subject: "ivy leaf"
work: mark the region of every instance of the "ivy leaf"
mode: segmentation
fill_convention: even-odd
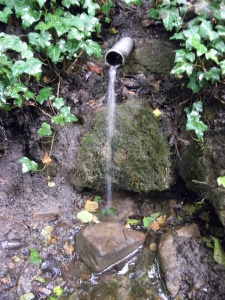
[[[223,77],[225,74],[225,60],[224,60],[219,63],[219,64],[221,68],[221,73]]]
[[[122,0],[129,6],[131,4],[137,5],[141,5],[142,1],[141,3],[141,0]]]
[[[151,8],[148,12],[148,16],[149,18],[158,19],[159,11],[159,9],[157,9]]]
[[[17,16],[21,16],[23,28],[26,29],[31,26],[34,22],[36,22],[40,19],[41,13],[35,10],[29,6],[25,6],[25,8],[22,4],[22,6],[16,6],[16,12]]]
[[[5,7],[1,12],[0,10],[0,21],[7,24],[8,20],[8,16],[14,13],[12,11],[9,7]]]
[[[25,157],[21,158],[19,161],[19,163],[22,164],[22,172],[23,174],[28,172],[31,171],[35,172],[36,171],[38,166],[36,162],[35,161],[31,161],[29,158]]]
[[[36,96],[36,100],[38,103],[42,105],[44,101],[48,99],[50,95],[50,93],[52,89],[51,87],[45,87],[47,88],[42,88],[39,93],[40,94]]]
[[[29,50],[28,51],[28,47],[27,43],[21,41],[18,37],[14,35],[10,35],[2,33],[0,35],[0,50],[7,49],[15,51],[21,53],[22,59],[34,57],[33,56],[33,52]]]
[[[174,74],[179,75],[186,72],[186,73],[189,77],[192,73],[193,69],[193,64],[190,63],[185,61],[180,61],[182,62],[177,63],[171,71],[171,74]]]
[[[222,53],[224,53],[225,51],[225,44],[221,38],[217,38],[219,39],[213,40],[213,41],[209,43],[208,47],[209,47],[213,48]]]
[[[32,248],[30,248],[30,258],[29,256],[30,262],[39,267],[42,261],[42,258],[39,256],[37,251]]]
[[[225,36],[225,26],[221,25],[218,25],[214,28],[216,28],[219,35],[223,37]]]
[[[218,52],[214,49],[210,49],[205,55],[207,60],[211,59],[212,60],[216,62],[217,65],[218,63]]]
[[[26,92],[25,90],[24,97],[27,101],[28,100],[30,99],[34,100],[34,94],[28,90]]]
[[[174,51],[176,52],[175,58],[175,62],[181,62],[185,60],[189,60],[190,62],[194,62],[195,60],[195,53],[187,51],[188,50],[181,49],[179,50]]]
[[[59,116],[53,116],[52,118],[52,122],[54,122],[62,126],[66,125],[69,122],[74,122],[78,121],[77,117],[70,112],[70,107],[65,106],[60,109],[60,112]]]
[[[93,2],[92,0],[85,0],[83,4],[83,8],[88,10],[88,15],[93,16],[95,15],[95,10],[100,8],[98,4]]]
[[[80,4],[78,0],[63,0],[62,3],[65,7],[70,8],[71,5],[75,5],[80,6]]]
[[[58,45],[49,45],[51,46],[47,48],[47,53],[50,58],[55,64],[60,61],[61,50],[60,49]]]
[[[83,222],[84,223],[88,223],[92,221],[93,219],[93,214],[85,210],[82,211],[77,214],[77,218]]]
[[[199,34],[203,39],[212,41],[213,40],[217,39],[219,36],[217,32],[213,31],[213,28],[211,22],[208,21],[203,19],[201,24],[199,28]]]
[[[48,32],[43,32],[40,34],[33,32],[32,32],[28,34],[29,42],[32,45],[36,47],[36,48],[41,47],[41,49],[45,49],[45,48],[50,46],[51,44],[51,42],[50,42],[52,38],[51,34]]]
[[[219,81],[220,77],[220,72],[222,71],[218,68],[214,67],[212,67],[209,71],[204,73],[204,77],[207,81],[211,81],[212,85],[213,84],[218,81]]]
[[[101,59],[102,57],[101,48],[99,44],[98,43],[91,40],[87,40],[83,47],[84,51],[90,56],[94,54],[97,57]]]
[[[225,186],[225,176],[221,177],[219,177],[217,178],[217,182],[220,187],[221,184],[224,188]]]
[[[19,76],[24,73],[31,75],[35,75],[41,72],[42,72],[42,70],[41,68],[43,63],[38,59],[34,58],[30,58],[25,61],[16,61],[12,67],[12,71],[14,76]]]
[[[144,217],[143,220],[143,224],[145,228],[149,228],[150,223],[153,221],[154,221],[154,219],[150,217]]]
[[[51,136],[52,135],[52,131],[49,124],[45,122],[43,122],[41,127],[38,131],[38,135],[41,137],[47,136]]]
[[[53,104],[53,108],[54,107],[58,109],[60,109],[64,104],[63,98],[59,97],[58,97],[54,100]]]
[[[178,9],[174,8],[169,8],[171,9],[162,9],[160,12],[159,16],[162,20],[165,28],[166,28],[167,31],[172,31],[173,28],[179,29],[182,24],[182,19],[179,14]]]
[[[201,120],[200,122],[200,117],[199,112],[202,111],[202,105],[201,101],[199,101],[193,104],[192,111],[190,112],[188,108],[185,108],[184,111],[186,112],[187,116],[187,120],[186,129],[187,131],[192,130],[194,130],[197,136],[198,140],[201,140],[204,133],[208,128]]]
[[[195,75],[191,75],[193,76],[190,76],[190,80],[187,86],[188,88],[192,90],[193,93],[197,93],[200,89],[200,86],[198,82],[197,83],[197,79]]]
[[[38,3],[40,8],[42,8],[44,5],[46,1],[47,0],[37,0]]]
[[[76,28],[71,28],[71,30],[70,30],[68,35],[67,37],[70,41],[70,39],[81,40],[85,37],[84,33],[80,31]]]

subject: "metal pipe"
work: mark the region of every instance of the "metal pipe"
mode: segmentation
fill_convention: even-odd
[[[106,53],[105,57],[105,61],[108,66],[120,66],[124,65],[127,58],[130,54],[133,49],[134,45],[134,44],[133,40],[129,37],[123,37]]]

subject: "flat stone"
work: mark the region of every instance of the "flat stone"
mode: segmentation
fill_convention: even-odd
[[[89,267],[95,271],[100,272],[121,260],[142,246],[145,240],[145,234],[139,232],[132,229],[127,229],[122,225],[118,223],[114,222],[102,222],[91,226],[89,226],[80,231],[77,238],[77,251],[79,255],[81,260],[85,262]]]
[[[181,262],[178,258],[178,252],[177,254],[176,244],[173,242],[180,237],[186,238],[199,237],[200,239],[200,233],[197,224],[192,224],[187,226],[184,226],[172,232],[166,233],[162,235],[159,245],[159,256],[160,264],[167,288],[170,294],[174,297],[178,293],[182,279],[182,269]]]
[[[33,214],[33,221],[35,222],[42,221],[46,221],[46,222],[54,219],[59,216],[60,212],[60,210],[59,206],[55,205],[54,206],[54,202],[48,202],[48,201],[44,203],[39,207],[34,209]]]

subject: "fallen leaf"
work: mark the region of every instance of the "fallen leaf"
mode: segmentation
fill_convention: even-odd
[[[101,223],[100,222],[97,216],[95,215],[93,215],[93,222],[97,223]]]
[[[98,203],[94,201],[88,200],[87,199],[84,209],[89,212],[96,212],[98,208]]]
[[[43,228],[41,232],[41,233],[44,237],[45,239],[45,241],[48,245],[51,241],[52,235],[52,232],[54,228],[54,226],[47,226]]]
[[[48,289],[44,287],[40,287],[36,290],[39,291],[41,293],[45,294],[46,295],[50,295],[51,294],[51,290]]]
[[[129,224],[134,225],[139,223],[139,220],[135,219],[127,219],[127,222],[125,223]]]
[[[93,214],[85,210],[82,211],[77,214],[77,218],[83,222],[84,223],[88,223],[92,221],[93,219]]]
[[[152,221],[149,226],[151,229],[155,230],[159,230],[160,228],[159,223],[156,221]]]
[[[87,65],[88,69],[92,72],[99,75],[103,72],[103,69],[97,65],[91,62],[88,62]]]
[[[161,215],[161,216],[157,218],[157,222],[161,225],[165,223],[166,219],[166,215]]]
[[[62,292],[63,294],[63,289],[59,286],[54,286],[53,289],[53,293],[57,295],[58,297],[61,296]]]
[[[91,110],[95,110],[100,107],[99,103],[98,102],[94,100],[90,100],[87,104],[93,109]]]
[[[125,226],[125,228],[130,229],[131,229],[131,228],[130,224],[126,223]]]
[[[155,117],[157,117],[161,115],[161,112],[157,107],[154,111],[153,109],[153,113]]]
[[[35,298],[34,294],[32,293],[27,293],[19,297],[19,300],[30,300]]]
[[[39,276],[35,276],[34,278],[33,276],[33,280],[43,283],[45,283],[45,279],[44,278]]]
[[[51,181],[48,182],[48,187],[52,188],[53,187],[55,186],[55,183]]]
[[[112,34],[117,34],[117,31],[115,27],[110,27],[109,32]]]
[[[51,241],[51,243],[55,243],[56,241],[56,237],[54,236],[52,236]]]
[[[72,244],[71,244],[67,241],[66,241],[63,247],[63,252],[66,254],[71,256],[74,250],[74,248]]]
[[[8,265],[10,269],[14,269],[15,266],[14,263],[10,262]]]

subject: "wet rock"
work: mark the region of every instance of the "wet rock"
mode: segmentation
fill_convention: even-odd
[[[140,38],[142,39],[134,39],[135,48],[127,62],[125,66],[125,70],[130,74],[134,74],[138,73],[143,72],[143,67],[145,71],[146,70],[164,75],[169,75],[171,70],[174,65],[174,56],[175,58],[174,52],[175,48],[171,42],[154,39],[147,39]]]
[[[5,250],[5,249],[10,250],[15,250],[20,248],[24,246],[26,244],[20,239],[14,239],[10,240],[4,240],[0,242],[2,248]]]
[[[114,175],[113,180],[113,184],[116,189],[127,190],[138,192],[148,192],[152,190],[164,190],[168,188],[172,180],[171,176],[169,147],[166,139],[159,129],[158,119],[154,117],[151,109],[147,103],[141,100],[133,99],[128,101],[123,105],[117,106],[116,111],[116,116],[115,133],[113,137],[112,143]],[[96,115],[92,121],[92,128],[83,138],[78,158],[78,165],[74,182],[76,189],[81,190],[86,187],[102,191],[105,187],[105,174],[107,159],[107,147],[106,128],[107,110],[103,107]]]
[[[39,208],[36,208],[33,212],[33,221],[35,222],[42,221],[46,221],[46,222],[54,219],[58,217],[60,213],[60,209],[59,206],[55,205],[54,204],[54,200],[52,197],[52,201],[46,201],[45,203],[41,203]]]
[[[188,238],[190,239],[195,237],[200,238],[200,233],[197,224],[192,224],[187,226],[184,226],[176,230],[162,235],[159,245],[159,258],[162,271],[165,280],[166,286],[170,294],[174,297],[178,293],[182,280],[182,267],[181,262],[178,258],[178,254],[177,250],[176,243],[180,237],[184,238]],[[192,249],[187,249],[190,251]]]
[[[18,281],[17,292],[18,295],[21,296],[27,293],[31,292],[32,288],[32,286],[29,278],[25,278],[24,276],[21,276]]]
[[[134,251],[139,247],[142,246],[145,240],[145,236],[144,234],[131,229],[127,229],[119,223],[109,222],[102,222],[91,226],[87,227],[81,231],[78,235],[77,240],[77,250],[80,257],[89,267],[95,271],[100,272],[121,260]]]
[[[44,273],[50,273],[52,277],[54,277],[60,274],[60,269],[58,265],[58,263],[55,257],[51,254],[50,254],[46,257],[48,258],[44,260],[41,265],[40,268]]]
[[[224,129],[224,124],[218,119],[218,115],[208,109],[205,109],[206,124],[214,122],[216,124],[213,132],[201,143],[197,142],[192,139],[189,143],[187,147],[183,147],[180,152],[181,159],[180,168],[180,174],[185,181],[187,188],[201,195],[206,194],[208,200],[212,203],[221,222],[225,227],[225,194],[222,186],[218,190],[217,178],[225,174],[225,157],[222,149],[225,142],[225,136],[221,129]],[[221,132],[217,132],[220,128]]]

